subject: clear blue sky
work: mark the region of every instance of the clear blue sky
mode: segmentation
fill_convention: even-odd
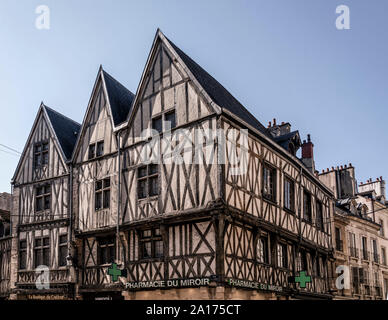
[[[1,110],[0,143],[22,151],[41,101],[79,122],[83,119],[94,81],[100,64],[131,91],[135,92],[157,27],[217,79],[265,125],[274,117],[279,121],[288,121],[299,131],[304,139],[309,132],[315,145],[315,156],[317,169],[348,163],[355,164],[359,183],[370,177],[388,177],[387,158],[388,72],[388,1],[300,0],[168,1],[106,1],[99,0],[67,1],[1,0],[0,5],[0,106]],[[0,191],[10,191],[10,181],[19,160],[16,156],[0,151]],[[35,8],[43,3],[51,9],[51,30],[39,30],[35,28]],[[336,7],[343,3],[350,7],[351,30],[338,31],[335,27]]]

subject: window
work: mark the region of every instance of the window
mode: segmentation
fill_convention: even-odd
[[[98,210],[110,208],[110,178],[106,178],[102,180],[97,180],[95,184],[95,208],[96,212]]]
[[[319,255],[317,255],[315,261],[315,275],[319,277],[320,275],[321,277],[320,259]]]
[[[339,251],[343,251],[343,242],[340,228],[336,227],[335,228],[335,234],[336,250]]]
[[[274,201],[276,200],[275,184],[276,176],[276,170],[268,165],[264,164],[263,169],[263,197],[269,200]]]
[[[41,142],[34,145],[34,168],[40,168],[40,167],[48,165],[49,151],[49,146],[48,142]]]
[[[359,294],[360,292],[360,285],[359,268],[357,267],[351,267],[352,273],[352,280],[353,290],[355,294]]]
[[[58,258],[58,262],[59,266],[66,266],[67,264],[67,259],[66,259],[68,251],[67,248],[67,235],[60,235],[59,238],[59,249],[58,253],[59,257]]]
[[[113,263],[115,259],[115,237],[113,236],[109,236],[111,237],[107,237],[98,239],[98,263],[101,265]]]
[[[322,231],[324,231],[324,227],[323,212],[323,205],[321,201],[317,200],[316,205],[316,224],[318,229]]]
[[[377,263],[379,262],[378,252],[377,247],[377,241],[374,239],[371,240],[371,241],[373,253],[373,261]]]
[[[163,131],[163,125],[164,127],[164,131],[170,130],[176,127],[176,117],[175,110],[173,110],[167,112],[163,115],[158,116],[152,119],[152,129],[160,133]]]
[[[305,190],[304,189],[303,196],[303,204],[304,220],[311,223],[312,221],[311,202],[311,194]]]
[[[381,261],[383,265],[387,265],[386,250],[383,246],[381,250],[382,261]]]
[[[176,121],[175,110],[170,112],[169,112],[165,114],[165,119],[166,125],[165,123],[166,129],[166,130],[170,130],[176,127]]]
[[[149,165],[138,168],[138,198],[141,199],[149,197],[159,195],[158,172],[158,165],[154,164]]]
[[[301,250],[299,253],[299,271],[304,271],[308,272],[307,254],[305,250]]]
[[[162,116],[158,116],[158,117],[152,119],[152,129],[157,131],[157,132],[161,133],[163,129],[162,128]]]
[[[100,157],[104,155],[104,141],[100,141],[96,143],[94,143],[89,145],[89,149],[88,158],[89,160],[93,159],[97,157]]]
[[[356,237],[354,233],[349,232],[349,240],[350,248],[349,246],[350,252],[350,256],[353,257],[358,258],[358,252],[356,242]]]
[[[284,183],[284,207],[289,210],[293,212],[295,211],[294,203],[295,199],[294,194],[294,183],[291,179],[287,178],[285,178]]]
[[[380,235],[383,237],[385,237],[384,224],[383,220],[381,219],[380,218],[379,223],[381,226],[380,231]]]
[[[104,141],[99,141],[101,142],[97,142],[97,144],[96,157],[100,157],[103,156],[104,152]]]
[[[257,261],[261,263],[265,263],[267,264],[269,263],[268,246],[268,241],[267,237],[260,237],[258,240],[257,244],[256,253],[257,257]]]
[[[10,235],[10,224],[7,222],[1,222],[0,220],[0,238],[2,237],[6,237]]]
[[[37,186],[36,191],[35,204],[36,212],[39,212],[45,210],[49,210],[51,201],[50,202],[51,196],[51,188],[49,184],[45,184],[47,185]]]
[[[164,248],[161,234],[159,228],[155,229],[142,230],[140,233],[140,251],[142,259],[155,258],[160,258],[164,256]]]
[[[26,264],[27,258],[27,241],[25,240],[20,240],[19,245],[19,269],[22,270],[26,269],[27,268]]]
[[[49,237],[45,237],[41,238],[37,238],[35,239],[34,248],[34,262],[35,268],[36,268],[41,265],[48,266],[50,265],[50,244]]]
[[[287,268],[287,245],[285,244],[278,244],[277,247],[277,266],[283,268]]]
[[[367,238],[363,236],[362,239],[362,257],[364,260],[368,260],[367,242]]]
[[[95,158],[96,146],[95,144],[91,144],[90,146],[89,144],[89,151],[88,158],[89,160]]]

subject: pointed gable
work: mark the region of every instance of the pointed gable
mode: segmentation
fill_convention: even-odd
[[[50,121],[59,143],[65,156],[66,160],[70,160],[77,138],[78,134],[80,131],[81,125],[67,117],[52,109],[44,105],[45,110]]]
[[[107,91],[113,119],[115,127],[122,123],[125,122],[132,105],[135,95],[105,71],[103,69],[103,74]]]
[[[125,121],[131,109],[133,103],[134,95],[104,70],[100,66],[89,102],[76,144],[73,154],[73,160],[79,162],[88,160],[88,149],[91,144],[102,142],[104,143],[103,154],[109,154],[116,151],[116,140],[114,136],[114,131],[116,127]]]
[[[22,183],[27,183],[39,180],[53,178],[65,174],[68,169],[66,165],[67,160],[62,145],[66,147],[65,139],[64,134],[60,132],[60,127],[64,131],[62,122],[66,120],[67,124],[70,120],[55,111],[45,106],[42,102],[29,135],[13,177],[12,182],[17,184]],[[37,144],[41,144],[45,142],[48,146],[48,155],[47,164],[36,167],[34,163],[34,158],[35,154],[34,149]],[[62,144],[61,144],[57,135],[60,133]],[[68,153],[71,153],[71,149]]]

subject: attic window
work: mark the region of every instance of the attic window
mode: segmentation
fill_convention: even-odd
[[[104,152],[104,141],[100,141],[96,143],[94,143],[89,145],[89,151],[88,158],[89,160],[94,159],[94,158],[103,156]]]
[[[34,168],[39,168],[48,165],[49,153],[49,143],[47,142],[39,142],[34,145]]]

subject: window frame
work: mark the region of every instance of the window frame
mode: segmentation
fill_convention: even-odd
[[[63,267],[67,266],[68,245],[67,247],[68,241],[67,234],[60,234],[58,237],[58,265],[59,267]],[[61,241],[61,237],[65,237],[65,241]],[[64,257],[62,250],[66,250],[65,251]],[[65,263],[62,263],[63,262]]]
[[[35,143],[33,149],[34,154],[33,159],[33,168],[35,169],[39,169],[49,165],[49,140],[43,140],[43,141]],[[36,160],[37,155],[39,160],[40,158],[40,164],[38,164]],[[47,156],[47,162],[44,161],[45,157],[46,154]],[[41,148],[38,152],[37,149],[40,147]],[[44,146],[47,146],[47,149],[44,148]]]
[[[164,259],[165,255],[165,248],[163,238],[161,232],[160,227],[156,227],[154,228],[144,229],[138,230],[139,242],[139,254],[140,260],[160,259]],[[151,252],[150,255],[145,256],[145,251],[146,253],[145,246],[149,244]],[[156,253],[157,249],[156,248],[161,245],[162,252],[159,254]],[[145,236],[144,233],[149,231],[149,235]]]
[[[110,209],[111,188],[111,177],[105,177],[107,178],[100,179],[95,181],[95,187],[94,191],[95,199],[94,197],[95,212],[97,212],[103,210]],[[108,186],[105,185],[108,180],[109,182]],[[99,183],[101,183],[101,187],[97,187]],[[100,204],[97,203],[98,199],[100,199]],[[109,195],[108,197],[106,196]]]
[[[51,210],[51,184],[49,183],[44,183],[46,184],[42,184],[35,187],[35,213],[39,213],[43,212],[47,210]],[[38,204],[41,199],[42,201],[42,205],[41,209],[38,208]],[[48,198],[48,206],[46,209],[46,198]],[[38,193],[40,189],[42,189],[42,193]],[[47,193],[46,191],[46,187],[47,187],[49,191]]]
[[[266,162],[263,163],[262,174],[262,198],[273,203],[276,203],[276,196],[277,188],[276,183],[277,175],[277,171],[275,167],[271,165]],[[269,186],[270,190],[270,194],[265,191],[266,187],[266,183],[265,174],[266,170],[270,171],[270,180],[271,178],[270,185],[272,182],[272,186],[273,187]]]
[[[176,107],[169,109],[162,112],[152,117],[151,122],[151,129],[157,131],[159,135],[160,134],[164,132],[172,130],[177,127],[176,117],[177,113],[176,112]],[[166,127],[166,123],[172,121],[168,121],[167,122],[166,117],[172,114],[174,114],[174,125],[170,125],[169,129]],[[159,120],[161,121],[160,126],[160,131],[155,125],[156,121],[160,121]]]
[[[283,205],[284,209],[289,212],[295,214],[295,182],[289,176],[285,175],[284,180],[284,190],[283,194],[284,198]],[[286,196],[286,185],[287,181],[289,184],[289,193],[288,197],[290,201],[290,208],[286,206],[286,201],[287,197]]]
[[[315,219],[316,221],[316,225],[317,229],[323,232],[325,232],[324,213],[324,206],[322,201],[318,199],[316,199],[315,207],[316,211]],[[320,212],[320,214],[317,213]]]
[[[34,253],[33,257],[34,267],[36,268],[41,265],[44,265],[50,268],[51,259],[50,246],[50,237],[48,236],[42,236],[38,237],[34,237],[34,244],[33,253]],[[40,260],[42,261],[38,261],[39,259],[37,256],[37,252],[38,253],[40,252]],[[37,245],[37,241],[41,241],[41,245]],[[45,240],[48,240],[48,244],[45,244]],[[48,262],[48,264],[45,263]]]
[[[312,195],[305,187],[303,190],[303,218],[302,220],[307,223],[311,224],[313,223],[312,208]],[[309,213],[309,215],[306,214],[306,204],[307,203],[308,203]],[[306,199],[305,201],[306,195],[310,201],[306,202]]]
[[[109,236],[101,237],[97,238],[97,259],[98,265],[108,265],[112,263],[116,260],[116,237],[115,235],[111,235]],[[106,251],[107,255],[106,255],[108,259],[103,261],[103,258],[106,256],[102,253]]]
[[[282,242],[278,242],[276,248],[277,263],[276,264],[278,268],[287,269],[288,269],[288,249],[287,251],[288,246],[287,243]]]
[[[88,160],[91,160],[100,158],[104,156],[104,140],[100,140],[89,144],[88,153]],[[99,145],[102,145],[102,152],[103,153],[99,154],[98,149],[99,151]],[[91,153],[91,149],[93,150]]]
[[[27,270],[27,254],[28,250],[27,240],[25,239],[20,239],[18,245],[19,250],[18,255],[19,260],[18,263],[19,270]],[[23,249],[21,243],[25,243],[25,247]],[[22,260],[24,263],[24,265],[22,265]]]
[[[142,200],[154,197],[158,197],[160,194],[159,170],[159,165],[151,163],[152,164],[143,165],[138,167],[137,170],[137,196],[138,200]],[[151,192],[151,190],[153,186],[151,182],[156,180],[157,185],[156,186],[157,190],[155,194],[155,192]],[[140,194],[140,184],[144,184],[144,188],[141,189],[144,190],[144,193]],[[145,174],[140,176],[140,171],[145,169]],[[153,171],[153,168],[157,169]]]
[[[270,265],[269,244],[269,240],[267,235],[258,235],[256,246],[256,260],[258,263]]]

